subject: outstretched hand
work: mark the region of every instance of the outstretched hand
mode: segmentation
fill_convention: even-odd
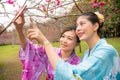
[[[24,12],[22,12],[21,15],[17,16],[19,17],[13,21],[14,24],[17,30],[22,29],[25,23],[24,14]],[[18,13],[17,11],[16,15]]]
[[[30,19],[31,25],[31,29],[29,29],[27,33],[27,37],[31,40],[35,39],[37,41],[42,44],[44,44],[44,41],[48,41],[46,38],[37,26],[33,21],[31,17]]]

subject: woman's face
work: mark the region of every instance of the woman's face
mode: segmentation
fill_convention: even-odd
[[[91,39],[93,35],[96,30],[94,26],[96,26],[92,24],[87,18],[87,16],[80,16],[77,20],[76,25],[77,23],[76,33],[78,36],[80,40],[85,40],[85,41],[90,39],[90,37]]]
[[[77,43],[77,41],[76,34],[74,30],[70,30],[72,31],[68,31],[64,32],[60,38],[60,45],[62,50],[68,51],[72,50],[76,47]]]

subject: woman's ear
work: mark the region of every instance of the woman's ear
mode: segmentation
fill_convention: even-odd
[[[99,25],[100,24],[96,23],[94,25],[94,31],[97,31],[99,27]]]

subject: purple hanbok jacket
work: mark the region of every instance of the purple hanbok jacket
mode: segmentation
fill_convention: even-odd
[[[23,65],[22,76],[22,80],[40,80],[39,78],[41,75],[43,71],[45,71],[47,76],[46,75],[46,80],[54,80],[54,71],[50,63],[46,54],[46,52],[43,46],[39,46],[35,44],[34,45],[31,41],[27,40],[27,43],[25,51],[21,46],[19,53],[19,57]],[[74,50],[70,58],[64,62],[67,62],[74,65],[78,64],[80,62],[80,58],[76,55],[75,54]],[[56,53],[61,57],[61,49],[59,48],[55,48]]]

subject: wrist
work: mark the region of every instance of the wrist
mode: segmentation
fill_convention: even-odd
[[[15,29],[19,32],[23,32],[23,29],[21,28],[17,28]]]
[[[49,44],[51,43],[47,40],[46,39],[43,43],[44,47],[45,46]]]
[[[38,44],[40,44],[44,46],[50,43],[46,38],[45,39],[41,39],[43,40],[39,39],[37,40],[38,42]]]

